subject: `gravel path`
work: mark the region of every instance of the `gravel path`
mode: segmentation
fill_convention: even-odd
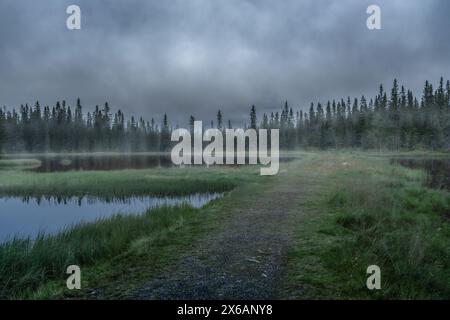
[[[189,256],[182,259],[174,266],[168,267],[163,274],[151,280],[131,295],[131,299],[263,299],[276,299],[278,295],[278,285],[283,273],[283,267],[292,235],[289,220],[290,214],[299,214],[295,207],[296,199],[302,195],[299,189],[301,187],[296,179],[284,175],[279,177],[275,183],[260,196],[251,198],[246,204],[228,215],[229,219],[225,220],[219,232],[208,236],[200,242]]]

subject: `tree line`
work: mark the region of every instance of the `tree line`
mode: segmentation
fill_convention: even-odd
[[[413,95],[412,91],[406,89],[395,80],[389,93],[380,85],[377,95],[368,101],[366,97],[328,101],[325,105],[318,103],[315,107],[312,103],[308,112],[299,112],[296,118],[296,125],[292,125],[293,113],[286,105],[281,115],[279,126],[276,113],[273,122],[285,133],[282,139],[285,148],[292,148],[296,146],[325,148],[355,148],[385,150],[410,150],[419,148],[437,150],[450,149],[450,81],[445,81],[441,78],[438,87],[434,90],[432,84],[426,80],[422,95],[419,99]]]
[[[107,101],[102,108],[96,106],[94,111],[84,114],[80,99],[77,100],[74,110],[63,101],[52,107],[46,106],[42,108],[37,101],[34,106],[21,105],[19,109],[7,110],[5,106],[0,112],[0,151],[9,153],[20,152],[70,152],[93,151],[147,151],[166,150],[169,146],[171,129],[169,125],[167,115],[164,115],[162,124],[156,124],[154,119],[146,122],[142,117],[136,120],[134,116],[127,120],[123,112],[119,110],[113,115]]]
[[[450,148],[450,82],[441,78],[438,86],[434,89],[432,84],[426,80],[421,97],[417,98],[411,90],[407,90],[395,80],[389,92],[381,85],[376,96],[369,99],[365,97],[340,99],[317,104],[311,103],[308,111],[296,111],[286,102],[281,110],[268,114],[264,113],[259,120],[255,105],[250,108],[250,115],[246,128],[280,129],[280,145],[281,149],[314,148],[326,149],[333,148],[352,148],[386,150],[410,150],[418,148],[437,150],[445,150]],[[156,123],[153,117],[149,122],[141,118],[137,119],[133,116],[127,119],[122,111],[112,113],[108,103],[85,114],[80,99],[77,99],[76,105],[73,109],[64,101],[58,102],[52,107],[46,106],[42,108],[38,101],[32,106],[22,105],[17,109],[0,108],[0,152],[6,153],[35,152],[130,151],[167,151],[171,148],[170,134],[174,128],[169,121],[166,113],[163,117],[161,123]],[[222,110],[218,110],[215,121],[211,121],[211,126],[223,130],[233,127],[229,119],[225,125]],[[196,117],[190,115],[189,122],[192,127]]]

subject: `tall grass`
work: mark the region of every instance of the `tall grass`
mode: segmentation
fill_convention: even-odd
[[[13,196],[25,196],[40,197],[44,196],[67,197],[73,197],[89,195],[103,198],[142,195],[183,195],[195,193],[218,192],[223,192],[231,190],[241,178],[230,169],[229,174],[215,169],[205,170],[190,168],[183,169],[173,168],[164,171],[156,169],[140,170],[106,171],[74,172],[36,173],[15,170],[5,171],[0,171],[0,195]]]
[[[36,159],[0,159],[0,170],[11,169],[22,169],[38,167],[41,165],[41,161]]]
[[[332,154],[320,153],[313,163],[314,167],[302,174],[312,192],[299,202],[299,219],[295,219],[297,244],[289,251],[287,277],[283,282],[284,298],[328,299],[450,299],[450,192],[430,189],[424,186],[426,175],[424,171],[389,165],[389,158],[372,156],[366,153],[339,152]],[[381,290],[370,290],[366,287],[367,269],[371,265],[378,265],[381,269]]]
[[[0,299],[22,298],[29,296],[42,285],[50,281],[60,279],[63,287],[67,266],[75,264],[82,267],[90,266],[114,257],[123,253],[136,241],[144,237],[155,237],[173,227],[182,225],[185,221],[198,214],[198,210],[186,205],[172,207],[163,207],[151,210],[142,215],[136,216],[126,216],[118,215],[105,220],[100,220],[94,223],[78,225],[67,229],[56,235],[52,236],[41,235],[34,241],[27,239],[23,240],[15,239],[0,246]]]
[[[64,286],[67,266],[75,264],[81,267],[97,266],[101,262],[109,263],[116,257],[133,249],[140,240],[151,241],[155,248],[163,248],[163,243],[157,242],[169,234],[173,228],[177,229],[198,214],[199,210],[184,205],[176,207],[165,207],[154,209],[140,216],[120,215],[93,223],[73,226],[54,236],[40,235],[33,241],[29,239],[15,239],[0,246],[0,298],[22,298],[33,297],[34,293],[54,280]],[[38,197],[68,197],[95,196],[105,199],[144,195],[184,195],[196,193],[225,192],[246,181],[251,181],[257,177],[259,170],[254,168],[183,168],[107,171],[37,173],[24,171],[11,167],[5,168],[0,172],[0,196]]]
[[[339,185],[330,196],[327,204],[334,214],[335,231],[338,236],[330,248],[322,252],[322,256],[328,268],[337,275],[341,284],[339,288],[343,297],[417,299],[450,298],[450,194],[444,191],[432,190],[422,186],[423,172],[371,162],[370,167],[348,170],[338,176]],[[367,277],[366,270],[368,265],[380,265],[382,280],[382,290],[369,291],[365,286]]]

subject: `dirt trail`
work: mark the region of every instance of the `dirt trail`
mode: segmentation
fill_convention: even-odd
[[[131,295],[130,299],[274,299],[278,297],[278,285],[283,274],[287,250],[292,242],[292,230],[290,220],[292,214],[301,215],[300,209],[295,207],[300,197],[305,196],[301,189],[303,184],[296,176],[280,175],[263,194],[249,199],[244,206],[234,209],[223,223],[218,233],[212,234],[201,240],[194,250],[174,266],[167,268],[165,273],[151,280]]]

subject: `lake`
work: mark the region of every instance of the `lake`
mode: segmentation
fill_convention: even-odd
[[[69,154],[51,155],[28,155],[0,156],[0,159],[35,159],[40,161],[40,165],[26,169],[31,171],[43,173],[48,172],[79,171],[104,170],[102,171],[114,170],[137,169],[160,168],[166,168],[174,166],[171,160],[170,154],[164,154],[133,153],[129,154],[99,154],[89,155]],[[292,161],[299,158],[290,156],[280,156],[280,163]],[[248,163],[248,158],[245,162]]]
[[[49,155],[15,156],[11,158],[32,158],[40,161],[42,165],[28,169],[35,172],[53,172],[77,170],[112,170],[135,169],[144,169],[151,168],[168,167],[172,166],[170,155],[144,154],[120,154],[76,155],[65,154],[63,155]],[[3,157],[4,159],[8,159],[8,157]]]
[[[118,213],[125,214],[141,214],[149,208],[153,208],[165,205],[175,205],[183,203],[187,203],[195,207],[200,207],[212,200],[218,198],[222,194],[195,194],[190,196],[178,197],[132,197],[124,199],[117,199],[110,201],[93,197],[73,198],[58,198],[52,197],[42,198],[0,197],[0,243],[13,236],[34,238],[40,231],[49,234],[53,234],[68,226],[74,225],[81,222],[92,222],[100,218],[106,218]],[[104,154],[84,155],[76,154],[42,155],[0,156],[0,159],[36,159],[40,161],[40,165],[30,167],[24,170],[40,173],[65,171],[114,170],[159,168],[173,167],[169,154],[133,153],[135,154]],[[280,157],[280,162],[287,162],[298,158],[296,157]]]
[[[450,190],[450,159],[437,159],[415,158],[394,158],[396,159],[391,159],[391,163],[401,165],[409,168],[416,169],[422,169],[426,171],[428,175],[426,183],[428,187]]]
[[[119,213],[124,215],[137,214],[142,214],[148,209],[168,205],[189,204],[196,208],[202,207],[209,202],[222,196],[222,194],[214,193],[210,194],[196,194],[178,197],[154,197],[150,196],[140,197],[131,197],[124,199],[117,199],[110,201],[94,197],[85,197],[57,198],[53,197],[41,198],[30,198],[10,197],[0,198],[0,242],[3,242],[15,236],[21,238],[28,237],[33,238],[37,236],[39,232],[44,232],[47,234],[54,234],[66,227],[82,222],[93,222],[99,219],[110,217]]]

